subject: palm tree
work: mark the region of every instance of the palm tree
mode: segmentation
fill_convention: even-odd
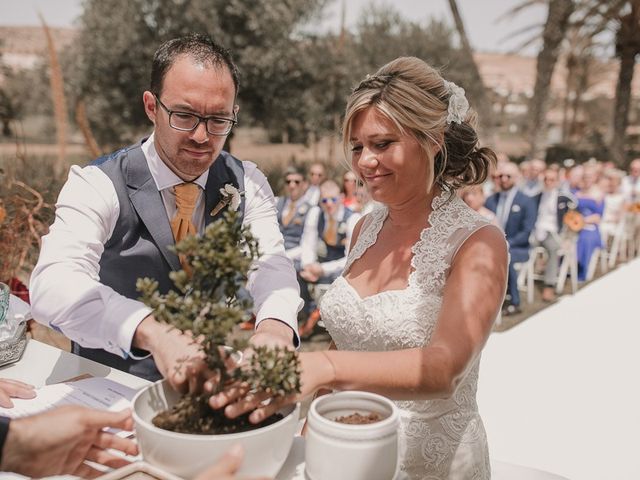
[[[476,94],[476,102],[481,130],[485,138],[489,143],[493,143],[493,114],[491,102],[487,94],[487,90],[484,84],[477,65],[473,57],[473,50],[468,39],[462,18],[459,11],[456,0],[449,0],[449,4],[460,40],[463,54],[470,67],[471,81],[479,87]]]
[[[631,87],[634,73],[635,59],[640,52],[640,0],[631,0],[624,5],[631,8],[629,12],[617,17],[618,29],[616,33],[616,54],[620,60],[620,67],[616,89],[613,125],[613,134],[610,148],[613,160],[619,167],[626,167],[628,163],[625,152],[625,144],[631,98]]]
[[[530,114],[531,121],[529,131],[530,157],[541,157],[544,152],[545,144],[545,122],[549,102],[551,78],[560,53],[560,47],[568,27],[570,17],[576,8],[573,0],[549,0],[548,15],[543,31],[543,45],[537,57],[536,78],[533,96],[531,101]],[[536,2],[526,2],[531,4]]]

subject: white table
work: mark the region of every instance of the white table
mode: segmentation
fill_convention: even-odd
[[[89,374],[95,377],[107,378],[126,386],[137,390],[151,383],[143,379],[61,350],[38,341],[31,339],[27,344],[25,351],[19,362],[0,368],[0,377],[20,380],[38,387],[63,382],[80,375]]]
[[[61,350],[38,341],[30,339],[24,353],[19,362],[0,368],[0,377],[18,380],[31,384],[37,387],[63,382],[76,377],[87,374],[96,377],[106,378],[136,390],[140,389],[150,384],[149,381]],[[296,437],[290,454],[282,470],[275,480],[304,480],[304,440],[300,437]],[[25,478],[18,475],[4,473],[0,473],[0,478],[6,479],[13,478]],[[68,476],[64,478],[75,478]]]
[[[5,367],[0,368],[0,377],[19,380],[32,384],[37,387],[63,382],[80,375],[89,374],[95,377],[103,377],[137,390],[151,383],[143,379],[75,355],[34,340],[29,340],[23,356],[19,362]],[[504,480],[516,478],[523,480],[561,480],[562,477],[508,463],[492,461],[493,480]],[[304,438],[297,436],[294,440],[290,453],[282,469],[274,480],[306,480],[304,472]],[[4,479],[13,478],[25,478],[18,475],[0,473],[0,478]],[[58,478],[75,478],[67,476]]]

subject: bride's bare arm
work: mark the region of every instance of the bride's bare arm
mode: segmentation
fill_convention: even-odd
[[[342,390],[351,389],[371,391],[396,399],[418,399],[445,398],[451,396],[469,368],[478,356],[489,335],[494,321],[500,309],[506,287],[508,256],[504,235],[496,227],[485,227],[474,233],[461,247],[454,259],[446,282],[440,314],[430,342],[426,347],[386,352],[328,351],[301,353],[303,393],[297,398],[303,398],[322,388]],[[259,421],[278,409],[280,401],[252,412],[251,421]],[[230,405],[227,412],[233,414],[236,410],[235,405]]]
[[[335,372],[335,376],[325,386],[336,389],[359,389],[377,392],[393,398],[412,399],[439,398],[451,395],[484,346],[502,303],[507,277],[507,249],[503,235],[497,228],[485,227],[474,233],[462,246],[454,259],[445,287],[442,307],[430,342],[426,347],[389,352],[361,352],[333,351],[326,354]],[[321,358],[315,358],[312,363],[322,363]]]

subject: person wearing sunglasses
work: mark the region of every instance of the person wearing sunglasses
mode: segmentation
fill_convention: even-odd
[[[351,210],[343,205],[340,187],[332,180],[327,180],[320,187],[320,206],[313,208],[309,215],[308,225],[305,226],[305,235],[303,236],[301,258],[302,270],[299,275],[303,280],[310,283],[329,284],[341,274],[347,259],[348,251],[354,229],[361,215]],[[305,289],[302,289],[306,307],[310,312],[307,322],[300,328],[300,335],[304,337],[310,334],[319,319],[319,313],[313,298],[304,295]]]
[[[86,167],[73,166],[59,196],[54,223],[42,242],[40,256],[31,278],[32,313],[37,320],[60,331],[72,340],[74,353],[153,381],[165,377],[176,390],[199,390],[202,386],[187,379],[187,370],[204,371],[205,365],[199,358],[199,347],[189,335],[182,335],[155,320],[152,310],[139,301],[136,280],[143,276],[156,279],[163,294],[172,288],[171,272],[181,269],[181,261],[172,246],[186,236],[201,234],[207,225],[220,218],[228,209],[234,209],[258,241],[261,257],[249,274],[248,289],[255,302],[256,326],[251,342],[287,346],[297,344],[297,314],[302,305],[294,269],[284,251],[284,242],[278,226],[274,195],[265,176],[253,163],[240,161],[222,149],[238,119],[238,71],[228,50],[204,35],[192,34],[164,42],[152,58],[150,88],[142,94],[143,107],[154,128],[148,138],[98,159]]]
[[[502,315],[508,316],[520,313],[520,297],[517,284],[517,274],[514,264],[528,261],[530,244],[529,239],[535,225],[537,214],[537,209],[535,201],[520,191],[517,185],[520,179],[518,166],[511,162],[499,164],[495,174],[500,191],[488,197],[485,206],[496,214],[498,223],[504,231],[509,245],[510,259],[507,293]]]
[[[317,162],[310,165],[308,172],[308,187],[305,193],[305,199],[310,205],[315,206],[319,204],[320,196],[320,186],[326,179],[326,170],[324,164]]]
[[[285,195],[278,197],[276,201],[277,216],[280,229],[284,239],[285,250],[286,256],[293,261],[296,271],[300,271],[301,243],[302,238],[305,228],[305,221],[312,206],[306,200],[305,194],[308,186],[305,176],[304,170],[295,166],[290,166],[285,172]]]

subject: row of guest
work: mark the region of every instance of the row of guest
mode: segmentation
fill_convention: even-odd
[[[618,227],[627,204],[635,197],[634,188],[640,188],[640,159],[632,161],[629,175],[625,177],[621,171],[610,168],[598,174],[603,165],[596,163],[576,166],[567,172],[563,183],[560,178],[561,168],[556,164],[542,170],[538,181],[541,162],[534,160],[520,167],[508,161],[500,162],[493,177],[492,190],[498,190],[483,203],[484,191],[483,187],[469,187],[462,192],[463,199],[473,208],[503,228],[510,246],[511,260],[507,299],[503,313],[507,315],[518,312],[520,303],[514,264],[528,260],[530,246],[541,246],[549,253],[544,276],[543,300],[552,301],[555,297],[554,289],[558,275],[558,255],[564,216],[572,208],[582,214],[584,225],[577,238],[578,281],[586,280],[593,253],[606,244],[607,237],[611,236]],[[600,224],[606,233],[601,235]],[[623,183],[632,186],[624,188]]]
[[[329,284],[341,274],[345,265],[352,234],[360,215],[344,205],[341,190],[337,183],[332,180],[326,180],[318,187],[319,201],[315,206],[307,200],[303,171],[291,166],[285,173],[285,195],[277,199],[278,222],[285,241],[285,253],[293,261],[298,277],[302,297],[305,302],[304,314],[308,317],[317,316],[316,306],[309,290],[309,284]],[[307,325],[308,331],[317,319]],[[302,329],[301,334],[310,333]]]

